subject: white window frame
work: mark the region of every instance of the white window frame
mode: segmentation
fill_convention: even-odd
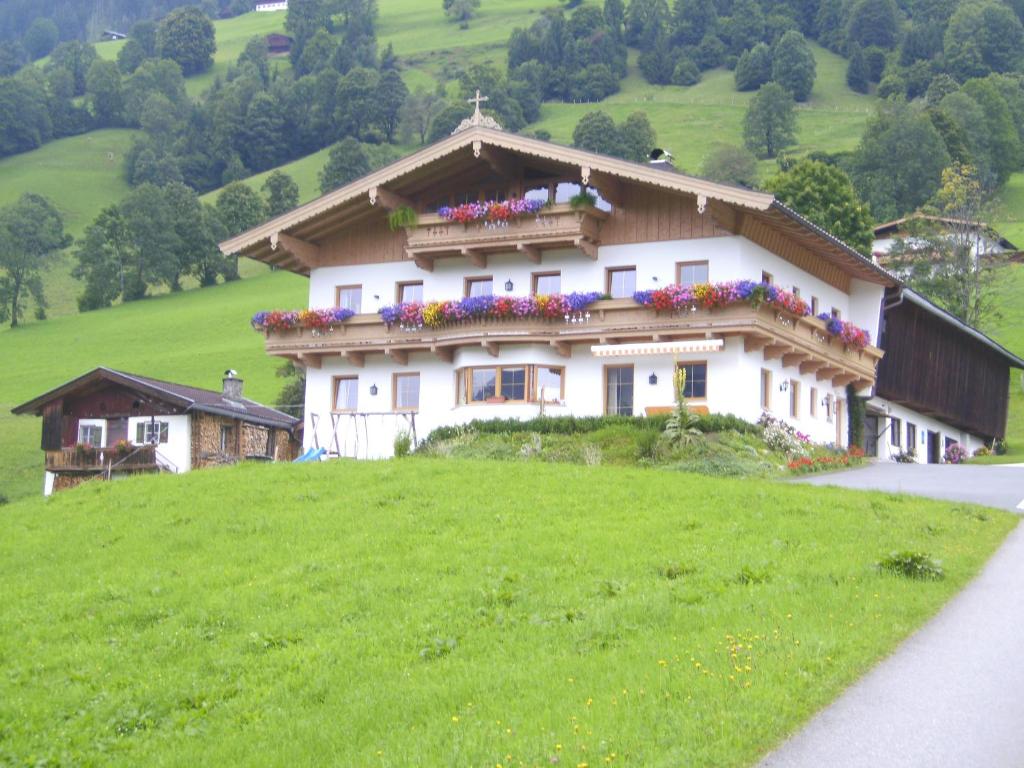
[[[95,447],[100,448],[105,447],[107,434],[107,424],[105,419],[80,419],[78,423],[78,432],[76,436],[76,442],[80,444],[86,442],[82,439],[83,435],[83,427],[88,428],[100,428],[100,441]]]

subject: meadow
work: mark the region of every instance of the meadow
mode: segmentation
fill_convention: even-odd
[[[397,461],[308,465],[256,465],[90,485],[52,498],[20,502],[5,509],[5,535],[0,542],[0,657],[0,762],[7,764],[459,766],[749,766],[892,649],[970,579],[1017,521],[1007,513],[903,497],[620,468],[411,459]],[[878,560],[897,548],[925,551],[942,562],[946,579],[915,582],[876,570]]]

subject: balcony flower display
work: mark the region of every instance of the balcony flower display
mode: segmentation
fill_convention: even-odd
[[[422,303],[414,302],[398,304],[381,308],[379,312],[385,323],[413,329],[422,327],[437,328],[471,320],[488,319],[512,320],[519,319],[560,319],[571,313],[578,312],[604,296],[598,292],[575,292],[568,294],[534,295],[521,297],[478,296],[455,300]]]
[[[686,286],[672,285],[653,290],[637,291],[633,299],[644,306],[651,306],[657,311],[671,311],[720,308],[741,302],[748,302],[755,307],[765,304],[801,317],[810,314],[809,306],[803,299],[771,284],[746,280],[718,283],[700,283]]]
[[[276,331],[303,328],[322,330],[326,330],[339,325],[355,314],[352,310],[340,308],[329,308],[325,309],[311,309],[295,311],[288,311],[278,310],[257,312],[251,320],[251,324],[254,329],[260,331]]]
[[[852,323],[831,317],[828,313],[821,313],[817,317],[824,322],[830,335],[837,338],[845,345],[854,349],[862,349],[870,343],[870,334]]]
[[[442,219],[464,224],[480,221],[496,224],[506,223],[513,219],[536,214],[546,205],[545,201],[515,198],[504,201],[495,201],[473,202],[451,207],[445,206],[438,209],[437,213]]]

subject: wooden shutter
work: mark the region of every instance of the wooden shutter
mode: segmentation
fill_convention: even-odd
[[[41,449],[45,451],[59,451],[62,447],[62,435],[63,419],[62,414],[63,402],[59,400],[44,407],[43,414],[43,419],[41,443]]]

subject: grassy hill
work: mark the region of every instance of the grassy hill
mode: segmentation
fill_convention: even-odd
[[[893,496],[626,469],[409,459],[402,461],[240,467],[95,485],[4,509],[5,533],[0,540],[0,733],[0,761],[6,764],[466,766],[749,766],[887,653],[969,580],[1017,521],[1008,513]],[[873,564],[896,549],[924,550],[943,562],[944,581],[914,581],[880,573]]]

